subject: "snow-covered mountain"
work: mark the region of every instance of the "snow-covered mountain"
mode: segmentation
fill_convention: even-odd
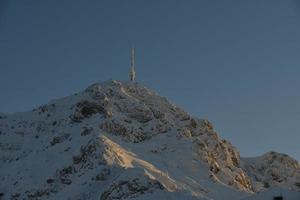
[[[54,100],[32,111],[12,114],[0,114],[0,199],[36,199],[71,200],[154,199],[235,199],[270,199],[279,192],[291,199],[300,199],[300,167],[297,161],[283,154],[272,152],[256,158],[241,158],[237,149],[224,139],[220,138],[209,121],[204,119],[199,119],[190,115],[180,108],[171,103],[165,98],[137,83],[114,81],[106,82],[92,85],[84,91],[65,98]]]

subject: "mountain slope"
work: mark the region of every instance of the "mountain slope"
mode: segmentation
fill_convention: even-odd
[[[84,91],[65,98],[54,100],[30,112],[18,113],[9,115],[5,114],[0,114],[0,199],[99,199],[103,200],[116,199],[152,199],[156,198],[167,199],[239,199],[243,197],[251,198],[257,192],[266,190],[275,186],[282,186],[298,191],[300,168],[298,163],[288,158],[272,163],[270,159],[265,158],[241,159],[238,151],[227,141],[220,138],[214,130],[212,124],[206,120],[193,117],[154,92],[137,83],[113,81],[106,82],[92,85]],[[275,180],[270,171],[283,168],[287,173],[278,173]]]

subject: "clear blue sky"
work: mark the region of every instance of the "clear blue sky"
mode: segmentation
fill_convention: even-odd
[[[126,80],[130,63],[129,59],[130,47],[134,44],[136,51],[137,77],[138,81],[153,89],[194,115],[211,120],[221,136],[231,141],[241,152],[243,156],[254,156],[270,150],[288,153],[300,160],[300,12],[300,2],[276,0],[227,1],[203,0],[125,0],[90,1],[62,0],[35,0],[17,1],[0,0],[0,112],[12,112],[29,110],[54,98],[62,97],[84,89],[91,83],[114,79]]]

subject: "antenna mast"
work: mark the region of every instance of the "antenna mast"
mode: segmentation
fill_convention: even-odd
[[[136,49],[132,48],[131,53],[131,67],[129,75],[130,81],[134,81],[135,79],[136,74],[135,71],[135,50]]]

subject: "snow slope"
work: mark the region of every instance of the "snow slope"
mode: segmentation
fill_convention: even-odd
[[[220,138],[209,121],[193,117],[158,94],[137,83],[125,82],[111,80],[103,83],[94,84],[81,92],[65,98],[54,100],[32,111],[12,114],[0,114],[0,199],[99,199],[103,200],[120,199],[258,199],[262,196],[267,198],[275,192],[274,186],[282,188],[294,197],[299,199],[300,181],[300,168],[298,162],[287,156],[273,152],[257,158],[240,158],[239,152],[227,141]]]
[[[254,195],[250,195],[249,197],[242,198],[239,200],[266,200],[271,199],[271,200],[275,197],[283,197],[284,200],[299,200],[300,197],[299,192],[277,187],[273,187],[265,191],[259,192],[258,193]]]

